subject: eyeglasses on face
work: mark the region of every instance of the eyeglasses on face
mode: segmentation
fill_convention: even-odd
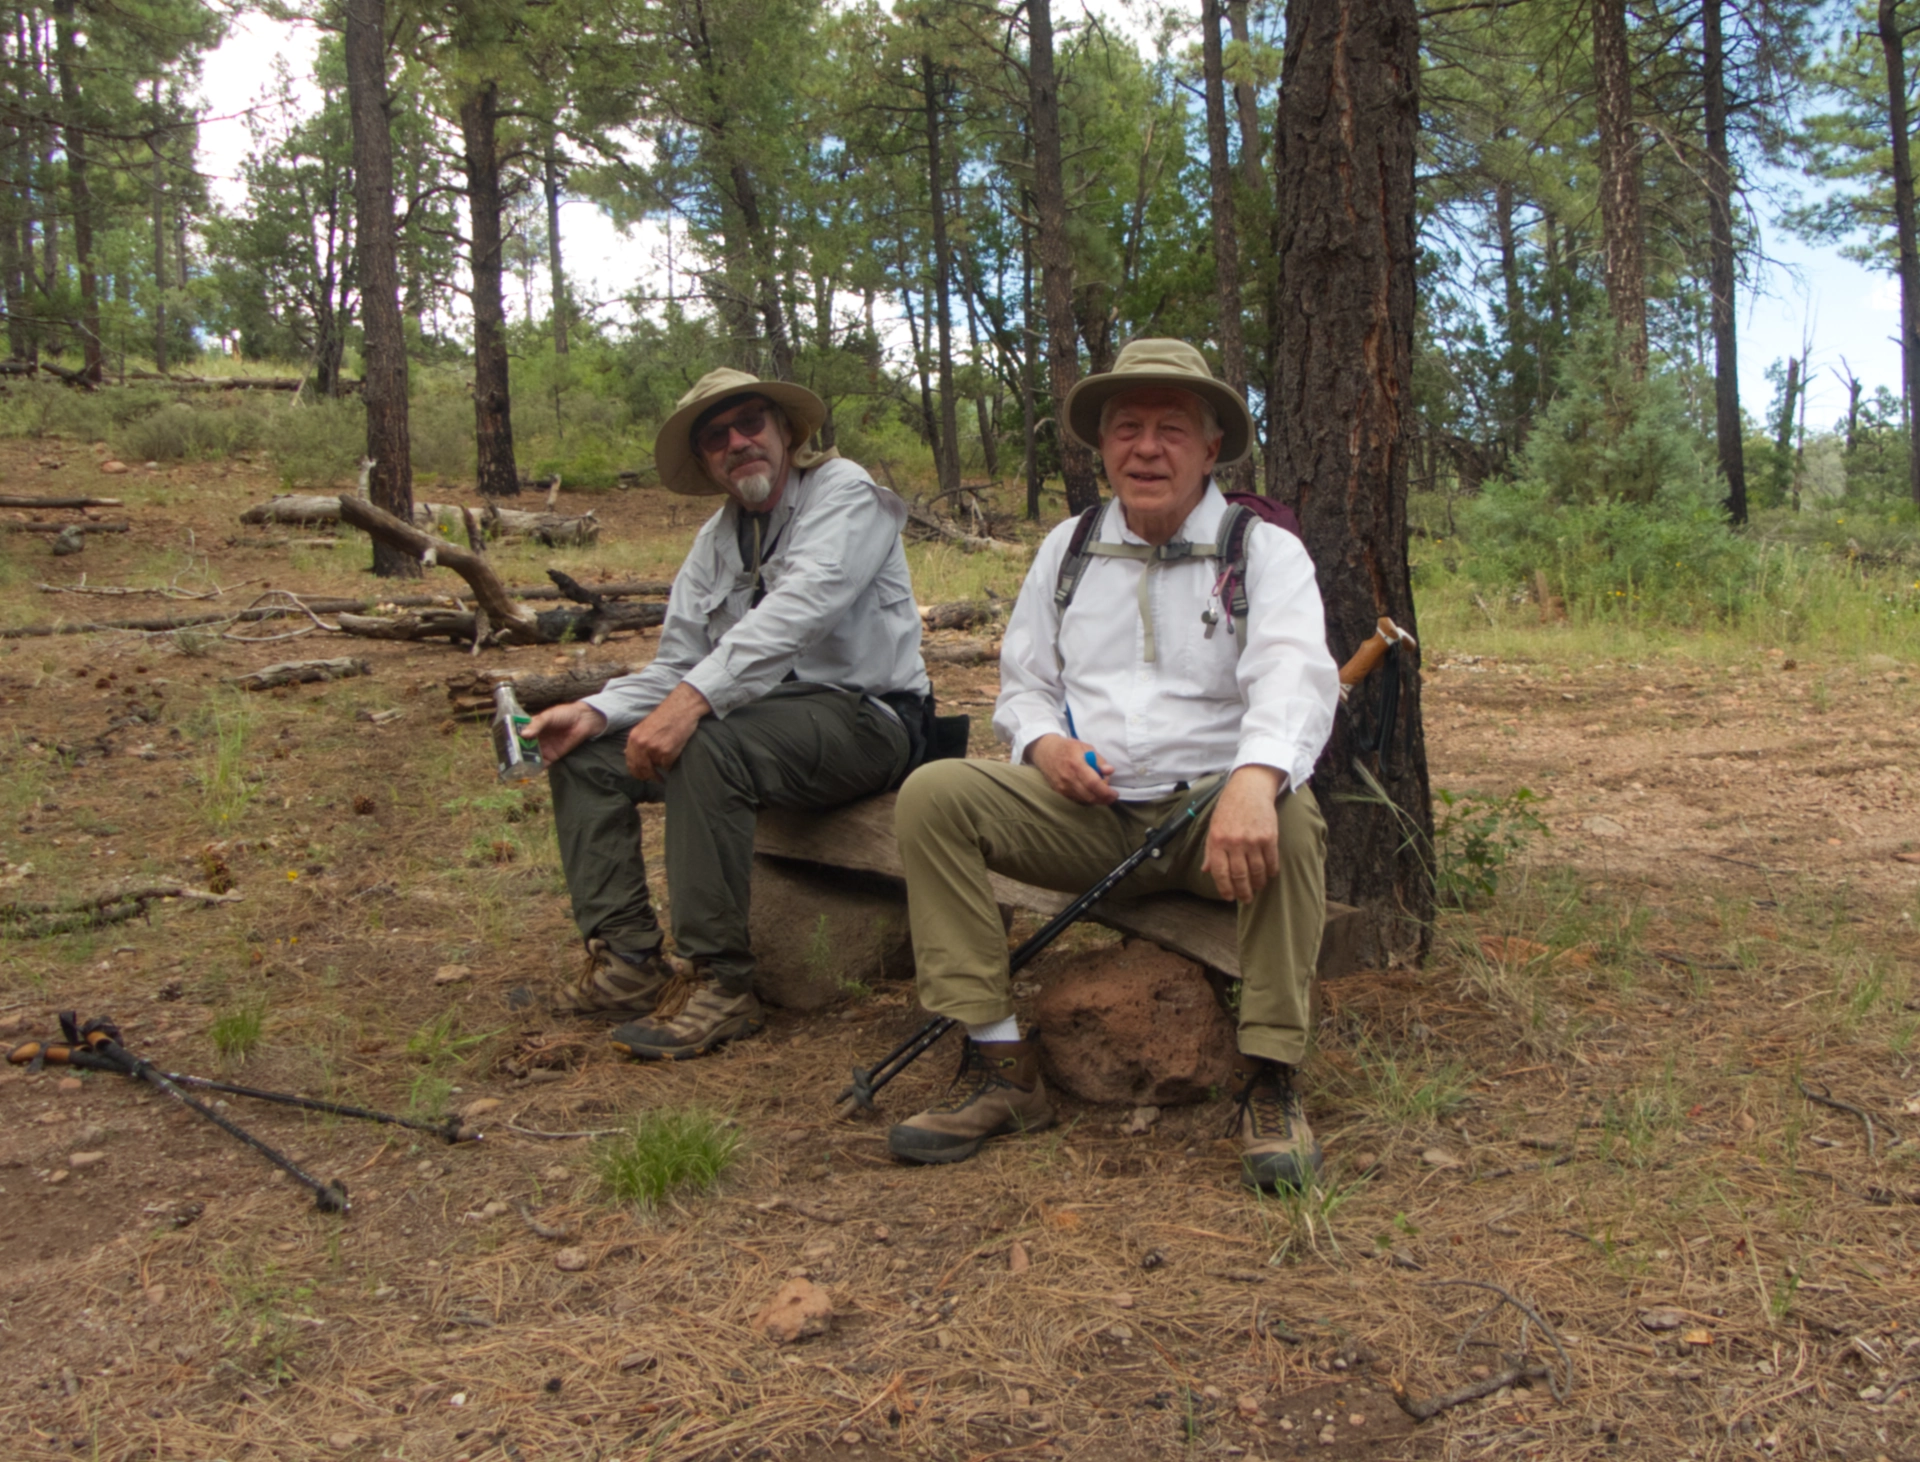
[[[694,444],[703,455],[711,455],[726,449],[735,431],[749,438],[760,436],[770,416],[766,404],[753,404],[738,409],[734,414],[708,423],[698,429]]]

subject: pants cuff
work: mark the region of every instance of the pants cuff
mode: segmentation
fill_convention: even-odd
[[[930,993],[923,988],[919,992],[921,1003],[933,1015],[952,1019],[965,1026],[989,1025],[1013,1016],[1016,1012],[1009,994],[996,999],[979,999],[967,1001],[942,1000],[936,997],[930,998]]]
[[[1283,1028],[1254,1026],[1241,1026],[1237,1033],[1238,1050],[1243,1054],[1294,1066],[1303,1064],[1307,1054],[1308,1044],[1306,1032]]]

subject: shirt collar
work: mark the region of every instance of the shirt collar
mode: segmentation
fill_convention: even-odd
[[[1212,543],[1217,536],[1221,518],[1227,507],[1225,498],[1210,476],[1201,499],[1174,535],[1173,542]],[[1144,544],[1144,540],[1125,525],[1124,510],[1108,513],[1100,535],[1103,541],[1136,544]]]

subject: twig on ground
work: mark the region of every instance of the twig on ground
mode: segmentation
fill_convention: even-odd
[[[1502,1287],[1489,1282],[1471,1279],[1441,1279],[1422,1282],[1422,1287],[1469,1287],[1483,1290],[1498,1296],[1501,1301],[1511,1306],[1540,1328],[1552,1344],[1565,1368],[1565,1383],[1549,1368],[1545,1375],[1555,1400],[1564,1403],[1570,1394],[1574,1379],[1574,1364],[1553,1327],[1540,1316],[1537,1311]],[[1487,1317],[1483,1316],[1468,1333],[1469,1337]],[[1524,1357],[1525,1338],[1523,1333],[1523,1347],[1522,1362]]]
[[[1492,1180],[1520,1173],[1525,1173],[1563,1166],[1575,1160],[1575,1154],[1562,1154],[1546,1160],[1521,1163],[1473,1174],[1470,1181],[1476,1182]]]
[[[1868,1143],[1870,1161],[1877,1157],[1876,1133],[1872,1117],[1863,1108],[1832,1097],[1829,1088],[1823,1082],[1823,1090],[1818,1093],[1811,1090],[1802,1079],[1796,1078],[1796,1087],[1807,1101],[1856,1116],[1863,1123]]]
[[[803,1218],[835,1226],[846,1221],[842,1216],[823,1211],[797,1200],[781,1195],[777,1195],[769,1200],[752,1205],[757,1211],[764,1212],[784,1210]]]
[[[1463,1403],[1489,1396],[1521,1379],[1547,1378],[1551,1386],[1553,1377],[1547,1367],[1514,1364],[1488,1378],[1425,1400],[1415,1400],[1401,1387],[1395,1386],[1393,1390],[1394,1399],[1403,1411],[1417,1422],[1422,1422]]]
[[[144,915],[148,902],[175,898],[212,904],[238,901],[242,896],[239,892],[217,893],[171,882],[138,884],[89,896],[50,901],[0,901],[0,924],[11,937],[42,937],[115,923]]]
[[[517,1134],[544,1140],[564,1140],[587,1139],[623,1134],[627,1129],[593,1129],[557,1132],[529,1128],[517,1125],[513,1122],[504,1123],[506,1130]]]

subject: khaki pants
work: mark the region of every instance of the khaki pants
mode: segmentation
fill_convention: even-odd
[[[636,803],[666,803],[665,863],[677,954],[706,966],[725,988],[738,993],[750,989],[753,965],[749,941],[749,889],[757,811],[763,807],[826,808],[884,790],[900,776],[909,756],[908,734],[892,714],[865,697],[826,687],[789,682],[722,718],[706,717],[662,781],[638,782],[626,771],[624,735],[588,740],[548,769],[557,837],[577,926],[584,938],[604,938],[617,953],[636,956],[661,944],[638,838]]]
[[[1138,849],[1147,832],[1187,803],[1190,792],[1150,802],[1098,808],[1072,802],[1051,791],[1038,769],[999,762],[950,760],[931,763],[914,772],[899,793],[895,824],[907,879],[919,998],[929,1011],[971,1025],[990,1024],[1013,1014],[1006,937],[988,877],[989,870],[1049,889],[1080,893]],[[1238,1044],[1244,1054],[1298,1065],[1308,1053],[1310,996],[1325,915],[1325,824],[1309,789],[1279,797],[1279,874],[1249,903],[1237,905],[1241,985]],[[1204,872],[1208,818],[1201,818],[1156,859],[1143,865],[1115,893],[1120,898],[1178,889],[1218,900],[1212,876]]]

